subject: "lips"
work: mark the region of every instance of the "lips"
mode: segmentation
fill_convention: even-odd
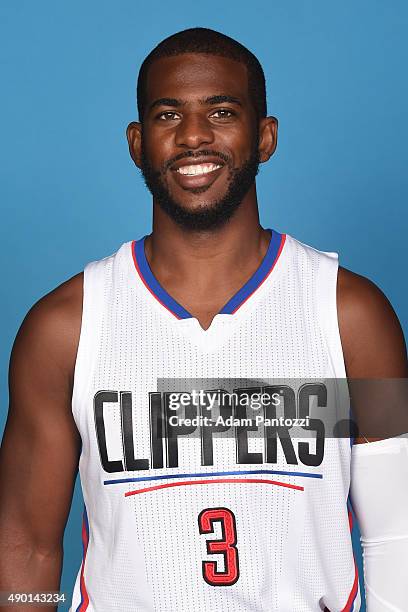
[[[172,173],[177,183],[182,187],[187,189],[189,188],[202,187],[212,184],[223,170],[224,164],[220,159],[206,157],[205,159],[182,159],[171,167]]]
[[[201,154],[201,155],[195,157],[189,156],[187,157],[185,156],[178,160],[170,166],[170,170],[178,170],[180,167],[194,165],[209,164],[224,165],[226,160],[223,160],[221,157],[213,155],[205,155]]]
[[[175,171],[183,175],[203,175],[218,169],[221,167],[221,164],[207,163],[201,164],[194,164],[181,166]]]

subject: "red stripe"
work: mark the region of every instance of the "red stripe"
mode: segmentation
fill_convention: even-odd
[[[275,259],[268,273],[256,288],[231,312],[231,314],[235,314],[240,307],[256,292],[267,279],[270,275],[274,268],[280,256],[282,250],[285,243],[286,238],[286,234],[282,234],[281,242]]]
[[[276,481],[264,479],[254,479],[250,478],[238,479],[227,478],[225,479],[199,480],[191,481],[186,481],[174,483],[168,483],[136,490],[125,493],[125,496],[129,496],[142,493],[173,487],[203,484],[226,483],[257,483],[270,484],[303,491],[304,487]]]
[[[354,558],[354,554],[353,552],[353,557],[355,569],[355,575],[352,589],[351,591],[345,607],[343,608],[342,612],[350,612],[352,609],[352,605],[354,602],[357,593],[359,580],[358,579],[358,569]]]
[[[154,298],[165,308],[175,317],[179,320],[182,318],[178,316],[178,315],[169,308],[168,307],[164,302],[160,300],[158,296],[153,292],[148,284],[145,280],[138,265],[137,260],[135,254],[135,244],[136,240],[132,241],[132,249],[131,247],[133,261],[136,269],[140,278],[145,286]]]
[[[82,602],[79,608],[78,607],[78,612],[83,612],[88,609],[89,602],[89,598],[86,587],[85,583],[84,574],[84,567],[87,550],[88,544],[88,536],[85,523],[85,518],[83,518],[82,529],[82,538],[84,550],[84,554],[81,569],[80,583],[80,587],[82,598]]]
[[[358,570],[356,562],[354,556],[354,551],[353,553],[353,558],[355,570],[355,574],[352,588],[347,601],[346,606],[342,610],[342,612],[351,612],[352,608],[357,592],[359,583],[358,574]],[[350,530],[351,531],[353,527],[353,523],[352,514],[349,509],[348,514]]]
[[[348,514],[349,524],[350,532],[352,531],[353,527],[353,520],[351,511],[349,509]]]

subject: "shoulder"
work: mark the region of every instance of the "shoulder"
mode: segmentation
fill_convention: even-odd
[[[13,347],[11,359],[11,371],[15,369],[20,370],[29,364],[34,370],[41,367],[48,368],[49,371],[56,370],[68,379],[72,377],[79,339],[82,313],[83,289],[83,271],[64,282],[37,301],[30,309],[26,315],[18,331]]]
[[[389,301],[385,295],[377,285],[369,279],[340,266],[338,270],[337,293],[338,307],[344,317],[347,317],[349,323],[366,320],[369,321],[376,317],[381,319],[396,316]]]
[[[83,272],[81,272],[61,284],[38,300],[31,308],[28,312],[23,322],[24,328],[36,327],[40,326],[45,329],[52,328],[61,330],[68,325],[80,322],[82,309],[83,287]]]
[[[408,375],[405,341],[401,326],[397,316],[389,300],[378,286],[369,279],[339,266],[337,286],[337,302],[339,326],[348,377],[404,377]]]

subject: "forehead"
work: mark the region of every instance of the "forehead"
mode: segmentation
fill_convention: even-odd
[[[146,86],[146,103],[148,104],[159,98],[179,98],[185,100],[223,94],[238,97],[245,103],[249,102],[247,67],[242,63],[228,58],[207,54],[186,53],[177,56],[161,58],[153,62],[148,71]]]

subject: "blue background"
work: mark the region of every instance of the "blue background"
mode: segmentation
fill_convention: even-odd
[[[256,54],[263,65],[267,79],[269,112],[279,117],[279,149],[268,165],[263,166],[258,181],[262,225],[286,232],[319,249],[339,251],[341,264],[374,280],[391,301],[406,331],[408,326],[408,297],[406,289],[407,173],[407,48],[408,4],[402,0],[370,0],[329,2],[325,0],[191,2],[95,1],[18,0],[0,3],[1,78],[2,92],[0,100],[1,143],[0,154],[1,250],[2,254],[0,374],[1,427],[7,411],[7,365],[12,342],[25,313],[36,300],[69,277],[82,270],[86,262],[113,253],[121,243],[149,232],[151,220],[151,198],[128,155],[125,133],[127,122],[136,118],[135,87],[138,68],[144,57],[161,39],[178,30],[199,25],[220,30],[242,42]],[[70,595],[81,558],[80,530],[82,503],[78,485],[65,535],[65,554],[62,587]]]

